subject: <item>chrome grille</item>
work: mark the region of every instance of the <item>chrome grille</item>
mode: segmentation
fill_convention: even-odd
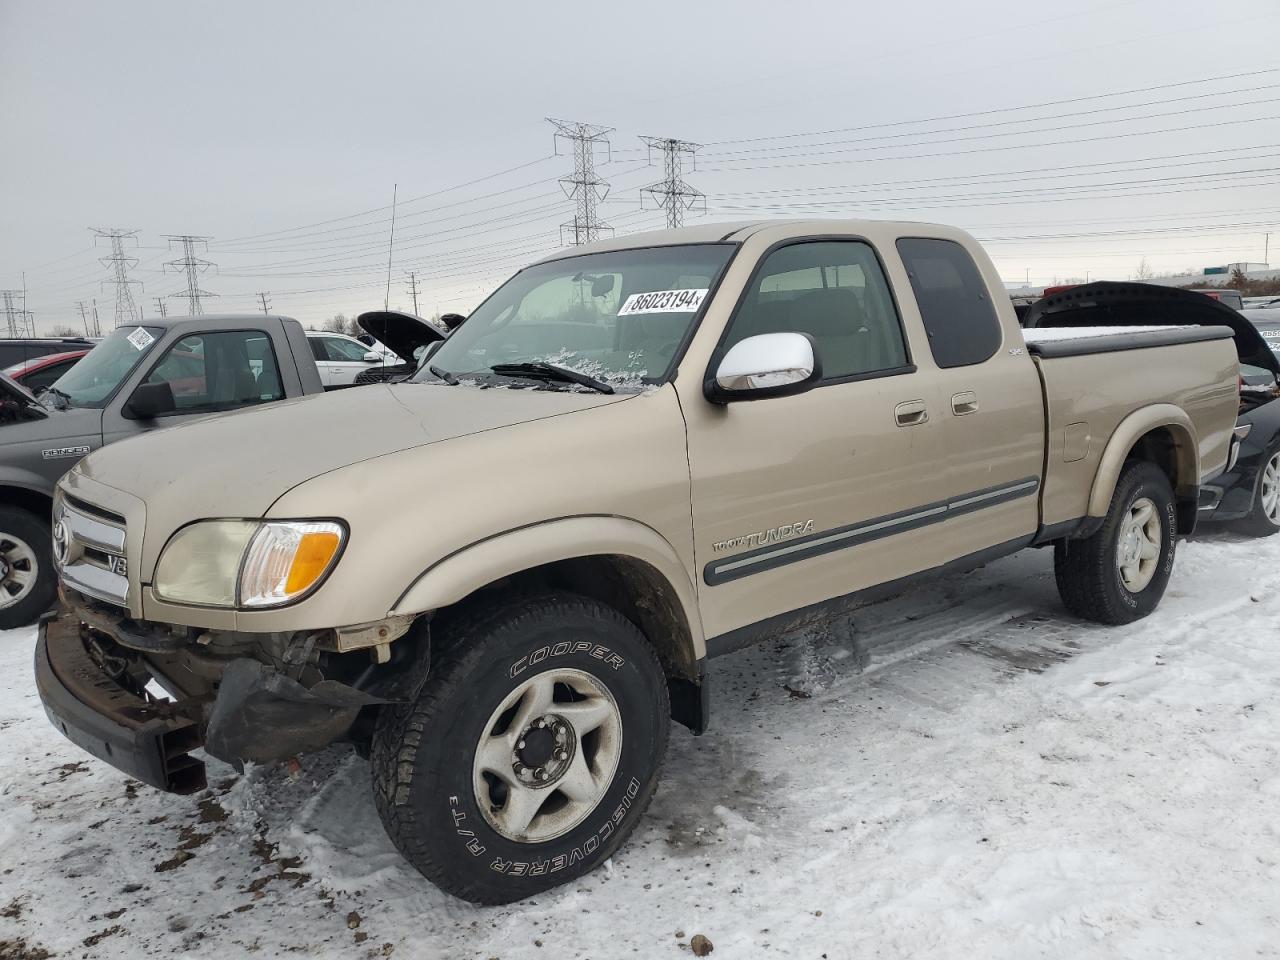
[[[53,551],[55,563],[65,585],[88,596],[127,607],[128,593],[127,562],[125,558],[126,536],[124,526],[104,519],[116,515],[64,498],[59,498],[55,505],[53,533]]]

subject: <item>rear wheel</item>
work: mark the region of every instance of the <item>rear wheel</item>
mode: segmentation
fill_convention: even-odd
[[[416,702],[379,716],[371,754],[376,806],[394,844],[427,878],[451,894],[476,903],[495,904],[522,899],[580,876],[610,857],[634,827],[653,794],[667,740],[670,708],[664,674],[653,649],[634,625],[609,607],[578,596],[558,595],[514,602],[452,627],[442,639],[446,646]]]
[[[1255,482],[1254,494],[1250,514],[1235,522],[1234,527],[1241,532],[1255,537],[1268,536],[1280,532],[1280,446],[1266,451],[1261,469]]]
[[[1172,488],[1164,472],[1149,462],[1133,461],[1123,469],[1102,527],[1085,539],[1059,541],[1055,545],[1055,573],[1060,595],[1067,608],[1079,617],[1107,624],[1125,624],[1147,616],[1160,601],[1171,574],[1175,551],[1176,509]]]
[[[0,630],[28,625],[53,604],[56,593],[56,577],[52,566],[50,525],[47,520],[19,507],[0,506]]]

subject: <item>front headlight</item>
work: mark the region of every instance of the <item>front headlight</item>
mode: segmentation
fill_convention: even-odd
[[[157,596],[166,601],[220,607],[266,608],[284,605],[302,597],[316,586],[332,568],[345,540],[345,526],[331,520],[273,521],[215,520],[196,522],[178,531],[162,551],[152,586]]]

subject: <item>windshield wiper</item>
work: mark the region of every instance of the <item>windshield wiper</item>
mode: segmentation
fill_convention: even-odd
[[[435,365],[428,365],[428,371],[442,381],[451,386],[457,386],[460,382],[457,377],[450,372]]]
[[[569,368],[546,362],[497,363],[489,368],[492,372],[501,376],[524,377],[531,379],[554,382],[569,383],[584,386],[604,394],[614,394],[614,386],[602,380]]]

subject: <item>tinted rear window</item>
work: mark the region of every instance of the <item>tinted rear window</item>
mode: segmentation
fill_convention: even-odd
[[[986,286],[973,260],[961,245],[945,239],[904,238],[897,241],[897,248],[906,268],[929,340],[930,349],[938,366],[946,368],[981,363],[994,355],[1001,342],[1001,331],[998,318]]]

